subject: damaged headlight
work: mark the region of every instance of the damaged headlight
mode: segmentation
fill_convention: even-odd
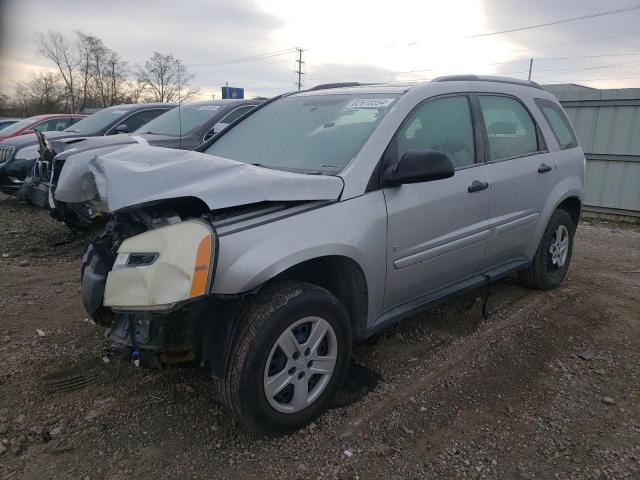
[[[107,277],[104,299],[104,306],[122,309],[160,309],[169,307],[175,303],[208,293],[213,273],[215,242],[214,234],[211,226],[204,221],[190,220],[184,222],[152,230],[126,239],[120,246],[116,260]]]

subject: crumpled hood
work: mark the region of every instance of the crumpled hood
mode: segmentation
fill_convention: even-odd
[[[165,199],[184,197],[195,197],[200,199],[212,210],[267,201],[306,201],[338,199],[343,188],[343,181],[340,177],[301,174],[264,168],[198,152],[134,145],[124,147],[116,146],[79,153],[68,158],[60,175],[54,197],[63,202],[99,201],[111,212],[139,204]]]
[[[135,137],[128,134],[120,134],[118,135],[91,137],[79,137],[49,140],[48,136],[47,139],[56,155],[56,160],[65,160],[70,156],[85,151],[115,146],[124,146],[136,143],[146,144],[145,140],[139,137]]]

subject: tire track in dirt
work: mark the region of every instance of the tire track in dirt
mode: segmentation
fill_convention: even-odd
[[[339,435],[346,438],[362,430],[367,423],[374,418],[383,415],[396,406],[407,401],[416,394],[428,388],[450,371],[478,354],[493,340],[499,337],[500,332],[522,320],[534,312],[538,315],[542,315],[556,307],[552,304],[543,305],[546,299],[544,294],[540,293],[534,297],[532,301],[523,306],[508,318],[489,325],[485,330],[475,332],[471,337],[461,337],[437,356],[445,359],[427,373],[414,381],[405,384],[386,396],[379,402],[370,406],[365,413],[348,424]]]

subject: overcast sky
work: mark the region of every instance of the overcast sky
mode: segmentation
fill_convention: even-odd
[[[500,74],[526,78],[530,56],[534,58],[533,79],[541,83],[572,82],[600,88],[640,87],[640,10],[500,35],[468,38],[473,35],[520,27],[637,5],[637,0],[570,0],[501,0],[385,1],[325,0],[311,3],[298,0],[240,0],[226,1],[204,0],[0,0],[0,91],[10,94],[16,82],[28,78],[28,73],[51,66],[36,54],[34,39],[37,33],[55,30],[71,36],[76,29],[96,35],[131,65],[144,62],[155,51],[174,54],[188,64],[195,77],[193,83],[201,87],[204,97],[220,96],[220,86],[227,80],[230,86],[245,87],[250,95],[272,95],[294,89],[295,47],[304,47],[304,85],[351,80],[366,82],[429,79],[438,75],[459,73]],[[274,54],[256,61],[231,62],[266,53]]]

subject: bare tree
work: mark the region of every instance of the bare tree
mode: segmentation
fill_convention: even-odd
[[[56,113],[60,111],[66,101],[65,86],[61,80],[59,74],[51,72],[30,72],[30,80],[17,84],[16,91],[16,100],[22,111],[23,116],[27,116],[44,113]]]
[[[149,101],[162,102],[166,102],[175,101],[179,99],[184,100],[190,99],[198,93],[200,89],[188,86],[193,77],[187,70],[186,65],[172,54],[162,54],[155,51],[153,55],[145,64],[144,67],[138,69],[136,73],[136,77],[139,83],[144,86],[144,95]]]
[[[50,31],[45,35],[39,34],[37,40],[39,54],[52,61],[56,66],[65,84],[71,112],[75,113],[77,109],[78,100],[76,91],[77,85],[78,70],[80,62],[77,50],[63,35],[58,32]]]
[[[87,106],[87,102],[90,95],[93,58],[93,52],[97,45],[102,43],[97,37],[78,31],[76,32],[77,40],[77,46],[79,53],[79,67],[81,72],[82,86],[82,96],[80,101],[79,110],[81,110]]]
[[[5,94],[1,93],[0,94],[0,115],[5,116],[9,115],[9,113],[11,106],[11,100],[9,96]]]
[[[124,88],[125,94],[123,97],[124,103],[140,103],[143,99],[144,92],[145,90],[145,86],[138,78],[126,80]]]

